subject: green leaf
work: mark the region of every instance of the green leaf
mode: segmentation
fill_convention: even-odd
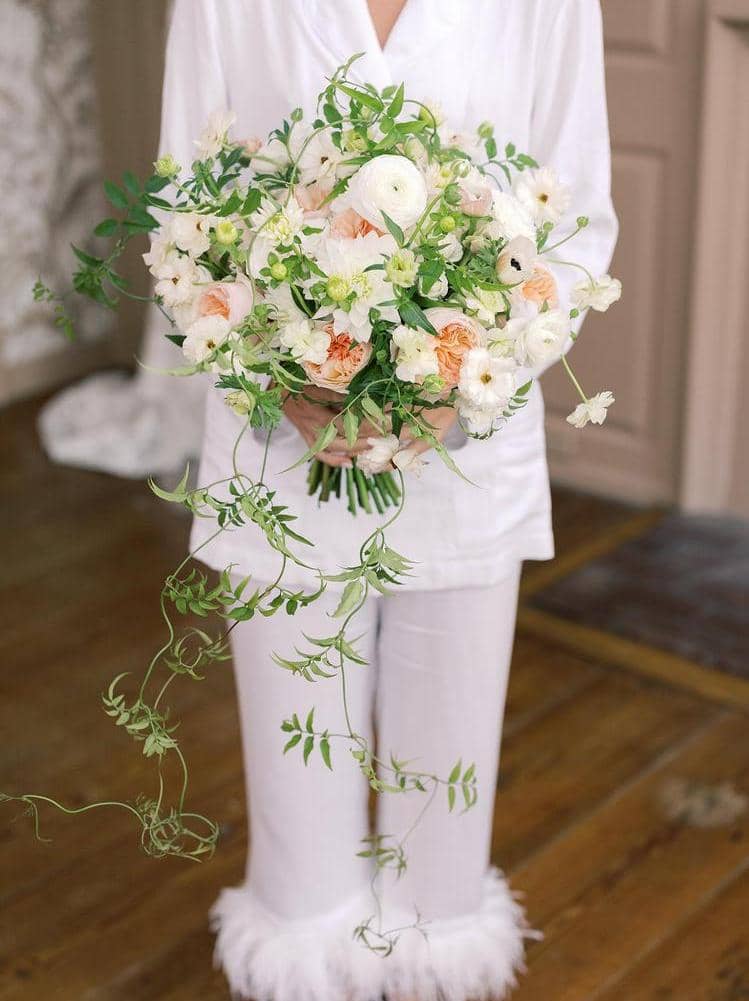
[[[347,614],[355,608],[361,599],[363,594],[364,589],[360,580],[352,580],[347,585],[344,590],[339,603],[337,607],[333,613],[333,617],[341,617]]]
[[[326,766],[332,771],[332,766],[331,762],[329,741],[327,737],[323,737],[320,741],[319,748],[321,755]]]
[[[449,811],[452,812],[455,805],[456,795],[455,786],[449,786],[447,791]]]
[[[353,447],[358,437],[359,425],[359,419],[350,408],[344,413],[343,421],[344,431],[347,443],[349,447]]]
[[[456,782],[460,776],[462,767],[462,762],[460,758],[453,768],[448,778],[448,782],[452,784]]]
[[[168,491],[159,487],[152,478],[147,479],[149,487],[155,495],[166,501],[180,503],[184,501],[187,495],[187,491],[186,487],[189,474],[189,462],[181,479],[173,491]]]
[[[294,747],[301,741],[302,737],[302,733],[295,733],[289,740],[284,747],[283,752],[285,754]]]
[[[128,170],[123,175],[123,182],[126,189],[131,193],[137,197],[140,193],[140,186],[137,177],[133,172]]]
[[[335,84],[337,88],[347,95],[351,99],[377,112],[383,111],[383,104],[380,98],[365,91],[336,81]]]
[[[387,113],[390,118],[395,119],[399,115],[402,110],[404,101],[404,85],[402,82],[398,87],[388,108]]]
[[[421,328],[434,335],[437,336],[437,331],[428,319],[422,309],[416,303],[411,300],[405,300],[399,304],[398,309],[403,322],[408,326]]]
[[[250,188],[247,194],[242,207],[241,214],[245,216],[250,214],[257,210],[260,205],[262,196],[260,190],[257,188]]]
[[[305,729],[307,733],[313,733],[314,727],[314,706],[308,714],[305,723]]]
[[[382,210],[381,214],[389,231],[396,241],[398,246],[402,247],[405,241],[405,239],[403,231],[397,223],[393,220]]]
[[[114,207],[123,210],[127,210],[129,205],[129,201],[125,192],[111,181],[108,180],[104,182],[104,189],[106,197]]]
[[[99,223],[94,229],[94,233],[96,236],[105,237],[111,236],[117,230],[119,223],[116,219],[108,218]]]
[[[71,245],[74,253],[79,260],[84,264],[91,267],[97,267],[102,264],[102,259],[86,253],[74,245]]]
[[[305,739],[303,751],[303,756],[304,764],[307,765],[310,756],[313,750],[314,746],[314,736],[309,736]]]
[[[361,405],[362,409],[377,428],[382,431],[386,429],[386,418],[383,411],[368,394],[361,398]]]

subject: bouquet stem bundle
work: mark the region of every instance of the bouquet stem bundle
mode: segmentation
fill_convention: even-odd
[[[399,507],[402,495],[399,485],[392,473],[387,471],[371,475],[364,474],[354,459],[351,468],[333,467],[315,458],[310,464],[307,479],[309,495],[318,497],[320,503],[327,502],[333,494],[338,499],[344,492],[347,499],[347,508],[354,516],[359,509],[369,514],[375,510],[381,514],[390,506]]]

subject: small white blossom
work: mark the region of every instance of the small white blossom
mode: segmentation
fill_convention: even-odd
[[[494,354],[485,348],[479,347],[468,351],[461,368],[458,388],[462,398],[468,402],[471,407],[491,412],[498,416],[505,410],[516,389],[515,372],[517,366],[513,360]]]
[[[210,246],[209,230],[216,220],[213,216],[205,215],[195,212],[176,212],[171,215],[166,228],[165,236],[182,251],[193,257],[197,257],[206,252]]]
[[[507,305],[501,292],[483,289],[475,286],[471,295],[466,295],[466,308],[483,324],[491,327],[495,326],[497,314],[506,311]]]
[[[406,288],[413,286],[416,282],[418,266],[416,256],[411,249],[399,249],[385,262],[385,273],[389,281],[396,286]]]
[[[306,318],[287,324],[280,329],[279,336],[280,344],[289,350],[293,358],[300,362],[306,362],[321,365],[327,360],[330,337],[329,333],[321,327],[315,327]]]
[[[236,113],[226,110],[220,109],[215,111],[210,115],[207,125],[200,138],[196,143],[198,159],[205,159],[214,158],[220,151],[226,141],[228,132],[236,120]]]
[[[464,249],[460,236],[456,232],[451,232],[441,237],[439,247],[440,253],[444,260],[450,263],[457,263],[463,257]]]
[[[517,285],[529,279],[532,275],[534,266],[537,260],[537,250],[535,242],[526,237],[520,236],[509,241],[498,257],[496,264],[496,272],[500,282],[509,286]]]
[[[396,377],[403,381],[420,384],[426,376],[439,374],[439,365],[435,347],[437,338],[423,330],[400,325],[392,333],[392,343],[395,349]]]
[[[143,260],[152,275],[158,279],[170,276],[175,262],[180,256],[168,234],[160,233],[152,240],[149,250],[142,255]]]
[[[419,282],[419,291],[421,295],[436,300],[443,299],[448,293],[449,289],[448,280],[444,272],[427,290],[422,278]]]
[[[198,292],[197,285],[210,280],[210,274],[203,267],[197,267],[190,257],[175,257],[160,268],[161,278],[156,282],[155,289],[156,295],[160,297],[167,308],[173,308],[191,303]]]
[[[413,446],[398,450],[392,459],[392,464],[403,473],[409,472],[419,477],[427,464],[420,453]]]
[[[518,237],[523,237],[535,243],[536,235],[536,229],[531,212],[509,192],[495,191],[491,208],[492,220],[479,229],[480,237],[496,239],[512,240]]]
[[[513,341],[515,358],[519,365],[534,366],[542,365],[558,359],[561,355],[569,333],[569,321],[560,310],[548,310],[539,313],[536,317],[529,320],[518,318],[510,320],[503,330],[507,338]]]
[[[600,425],[605,421],[608,409],[616,400],[610,391],[605,391],[595,395],[585,402],[579,404],[575,409],[566,419],[568,423],[577,428],[582,428],[590,422]]]
[[[535,170],[528,170],[518,175],[512,188],[517,199],[531,215],[538,225],[548,222],[557,224],[570,205],[571,193],[569,188],[560,182],[554,170],[548,167],[543,167]]]
[[[384,471],[390,467],[394,456],[400,447],[400,442],[397,436],[393,435],[378,437],[367,437],[368,449],[357,456],[357,467],[366,475],[370,476]]]
[[[296,161],[300,182],[305,185],[315,182],[328,183],[331,188],[335,180],[337,169],[345,155],[334,145],[329,130],[313,133],[312,128],[297,124],[292,131],[289,145],[292,156]]]
[[[486,435],[491,431],[497,418],[496,412],[475,407],[468,401],[458,396],[457,409],[462,425],[469,433],[477,435]]]
[[[250,221],[253,228],[259,234],[256,243],[260,241],[267,242],[274,246],[287,246],[291,244],[295,236],[299,235],[305,224],[304,210],[295,197],[291,196],[285,199],[280,209],[269,198],[264,198],[260,206],[252,216]]]
[[[577,283],[572,290],[571,299],[573,305],[579,310],[591,308],[600,312],[605,312],[609,307],[620,299],[622,290],[621,282],[607,274],[593,280],[586,279]]]
[[[182,347],[183,353],[188,360],[194,363],[201,363],[211,356],[226,340],[231,328],[228,320],[219,315],[213,314],[198,318],[188,329]]]

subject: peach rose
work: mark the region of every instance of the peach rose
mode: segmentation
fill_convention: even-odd
[[[327,360],[321,365],[306,361],[303,366],[308,377],[314,385],[332,390],[337,393],[345,394],[349,384],[354,377],[369,361],[372,351],[371,343],[354,343],[348,333],[335,334],[333,324],[329,323],[324,328],[330,337]]]
[[[362,217],[352,208],[347,208],[333,218],[330,229],[331,235],[335,237],[352,239],[374,233],[380,236],[384,235],[383,231],[379,229],[367,220]]]
[[[294,189],[294,196],[306,214],[310,214],[319,217],[323,217],[330,213],[329,206],[322,204],[330,193],[331,185],[325,185],[317,181],[307,185],[296,185]]]
[[[463,360],[468,351],[480,345],[484,339],[484,331],[478,321],[466,315],[459,310],[447,307],[433,307],[425,311],[426,316],[438,332],[436,350],[439,369],[439,375],[445,380],[445,389],[453,389],[458,383]]]
[[[205,288],[199,297],[197,303],[197,317],[217,315],[229,321],[231,327],[237,327],[253,308],[253,293],[249,282],[238,280],[233,282],[219,282],[213,283]]]
[[[521,287],[522,294],[525,299],[541,306],[547,301],[550,308],[557,308],[559,303],[557,286],[554,276],[548,268],[540,264],[535,264],[532,275]]]

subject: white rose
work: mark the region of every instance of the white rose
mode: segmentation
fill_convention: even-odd
[[[622,283],[618,280],[606,274],[594,280],[585,279],[577,283],[572,290],[571,299],[573,305],[579,310],[591,308],[600,312],[605,312],[609,307],[620,299],[622,290]]]
[[[595,395],[585,402],[579,404],[576,408],[566,419],[568,423],[577,428],[582,428],[589,422],[601,425],[606,418],[608,409],[616,400],[610,391],[605,391]]]
[[[366,438],[369,448],[357,457],[357,466],[366,475],[371,476],[384,471],[391,466],[393,458],[400,446],[400,442],[397,436],[393,435]]]
[[[536,243],[536,230],[532,215],[524,205],[509,193],[495,190],[491,210],[493,220],[482,229],[482,234],[494,238],[502,238],[509,241],[519,237],[524,237]]]
[[[531,320],[517,319],[510,320],[504,329],[505,334],[513,341],[515,358],[518,364],[534,367],[556,360],[561,356],[569,331],[569,322],[560,310],[549,310],[541,313]]]
[[[436,349],[437,338],[423,330],[400,325],[392,332],[392,343],[395,350],[396,376],[403,381],[421,384],[426,376],[440,373]]]
[[[388,154],[376,157],[365,164],[352,176],[346,196],[347,204],[371,224],[385,231],[384,213],[404,230],[413,226],[424,212],[427,202],[427,190],[424,177],[418,168],[406,157]]]
[[[200,363],[206,360],[227,338],[231,329],[229,321],[220,315],[215,314],[198,318],[188,329],[182,347],[183,352],[186,358],[193,363]]]

